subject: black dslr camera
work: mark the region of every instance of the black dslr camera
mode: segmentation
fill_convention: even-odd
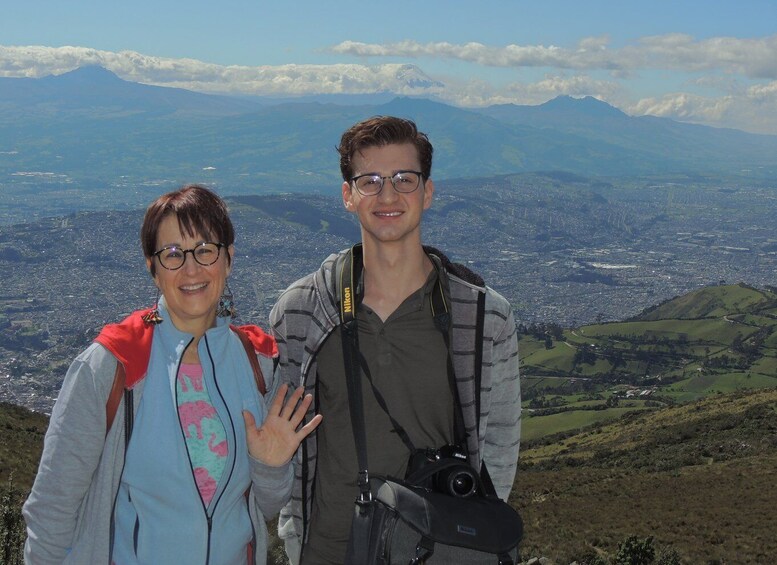
[[[446,445],[436,450],[431,448],[417,450],[411,455],[405,479],[412,484],[457,497],[468,497],[473,495],[479,490],[480,478],[473,468],[467,462],[466,452],[456,445]]]

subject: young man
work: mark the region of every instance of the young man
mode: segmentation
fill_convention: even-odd
[[[512,311],[506,300],[465,267],[451,263],[439,251],[421,245],[421,214],[431,205],[435,186],[430,177],[433,147],[412,121],[391,117],[377,117],[356,124],[343,134],[339,148],[344,207],[358,217],[361,229],[363,270],[353,273],[359,349],[365,359],[372,383],[382,396],[393,419],[401,424],[415,447],[435,449],[455,443],[455,401],[458,396],[465,435],[462,446],[475,469],[485,461],[499,496],[506,500],[514,479],[520,439],[520,393],[516,331]],[[358,489],[356,482],[358,467],[351,421],[343,357],[340,302],[342,266],[351,249],[327,257],[319,270],[294,283],[282,295],[269,317],[279,348],[282,377],[314,395],[309,417],[318,412],[325,417],[315,436],[307,439],[297,454],[297,472],[292,501],[281,513],[279,530],[292,564],[310,565],[343,563]],[[410,454],[368,383],[362,387],[370,475],[404,476]],[[450,316],[435,320],[433,294],[441,291]]]

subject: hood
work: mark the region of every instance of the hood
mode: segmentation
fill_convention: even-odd
[[[149,361],[153,337],[154,325],[144,322],[143,316],[152,310],[151,308],[133,312],[119,323],[109,324],[104,327],[94,341],[101,344],[112,353],[123,366],[126,374],[125,387],[130,389],[142,379],[146,372]],[[273,338],[255,325],[244,325],[240,326],[230,325],[233,331],[241,330],[248,337],[256,352],[267,357],[274,358],[278,356],[277,344]],[[167,320],[161,323],[172,323]]]

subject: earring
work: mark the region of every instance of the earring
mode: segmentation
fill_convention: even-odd
[[[142,320],[148,325],[157,325],[163,322],[163,318],[159,315],[158,304],[160,293],[158,287],[155,302],[153,308],[143,315],[142,316]]]
[[[227,280],[225,283],[225,288],[219,300],[216,311],[218,317],[235,317],[236,313],[233,295]]]

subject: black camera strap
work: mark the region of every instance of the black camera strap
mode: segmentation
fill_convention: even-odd
[[[358,329],[356,319],[342,324],[342,343],[351,420],[357,456],[358,467],[359,471],[357,481],[360,492],[358,503],[366,503],[372,501],[368,469],[366,443],[366,433],[361,384],[361,379],[359,373]]]
[[[361,273],[361,253],[354,257],[353,249],[348,255],[339,274],[340,278],[341,299],[340,306],[342,325],[342,345],[351,420],[356,449],[359,473],[357,481],[360,493],[357,503],[362,504],[362,511],[366,511],[363,504],[369,503],[372,499],[369,479],[366,444],[366,433],[361,385],[358,337],[358,325],[355,314],[357,306],[356,299],[354,269]]]
[[[411,453],[416,449],[409,436],[402,426],[394,419],[389,410],[387,403],[377,387],[375,385],[365,358],[359,351],[358,358],[361,368],[371,387],[376,400],[378,404],[390,420],[394,430]]]

